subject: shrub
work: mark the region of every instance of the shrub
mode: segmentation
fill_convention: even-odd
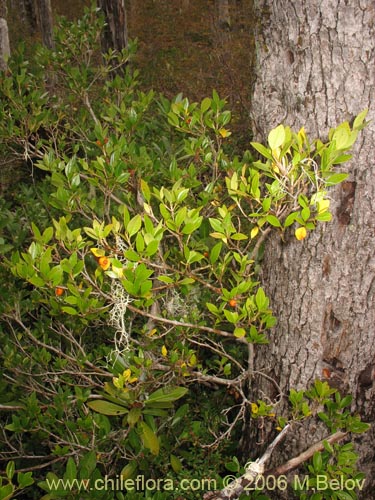
[[[23,158],[43,175],[34,185],[22,188],[15,203],[5,202],[1,223],[3,230],[2,286],[6,300],[2,305],[1,344],[4,372],[0,388],[4,425],[1,441],[2,458],[15,460],[18,469],[37,470],[38,486],[48,493],[44,498],[127,498],[127,493],[99,490],[84,492],[90,481],[104,481],[107,476],[125,480],[142,475],[145,479],[161,478],[165,480],[215,478],[218,488],[227,463],[236,452],[246,414],[281,428],[290,420],[321,417],[328,426],[361,432],[367,427],[345,410],[338,393],[317,382],[311,393],[290,393],[291,415],[276,415],[273,402],[253,401],[246,390],[254,372],[253,353],[257,345],[269,343],[269,333],[276,320],[258,275],[263,245],[271,231],[286,239],[304,240],[317,225],[330,220],[328,188],[346,178],[346,174],[334,172],[334,167],[350,159],[348,153],[365,121],[365,111],[356,118],[352,127],[347,122],[330,131],[328,142],[310,142],[303,128],[296,133],[281,124],[269,133],[267,144],[252,143],[253,151],[235,155],[229,142],[231,114],[215,91],[200,103],[191,103],[180,94],[171,102],[161,96],[137,91],[137,73],[127,64],[133,50],[101,56],[98,51],[102,19],[91,9],[77,25],[63,21],[56,33],[56,49],[52,52],[40,46],[32,60],[26,61],[22,53],[10,62],[8,74],[3,75],[0,91],[4,106],[0,113],[1,154],[12,162]],[[179,491],[152,493],[151,498],[178,498]],[[14,492],[8,472],[3,497]],[[58,479],[76,481],[69,492]],[[129,498],[150,498],[149,493],[132,492]],[[318,415],[314,400],[330,409]],[[117,66],[124,66],[124,77],[112,73]],[[196,498],[195,491],[186,491],[183,498]],[[23,206],[27,213],[26,221],[18,217]],[[328,404],[336,397],[336,407]]]

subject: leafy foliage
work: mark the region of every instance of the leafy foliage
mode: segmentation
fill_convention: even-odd
[[[132,50],[100,56],[97,49],[103,22],[93,9],[76,25],[63,21],[56,33],[56,49],[52,52],[40,47],[32,61],[26,61],[21,53],[10,62],[9,71],[2,77],[0,121],[1,154],[11,162],[24,158],[42,177],[17,195],[17,205],[5,201],[1,219],[3,260],[1,269],[4,293],[0,342],[4,371],[0,384],[0,401],[5,412],[0,452],[3,458],[14,458],[18,468],[27,467],[35,459],[42,463],[37,482],[48,498],[129,498],[125,493],[100,490],[78,493],[78,482],[69,492],[58,479],[97,481],[109,476],[182,479],[213,476],[219,483],[227,458],[234,454],[244,418],[265,419],[281,427],[289,420],[320,417],[330,429],[344,428],[356,433],[367,427],[348,411],[342,412],[349,400],[335,392],[335,399],[318,382],[308,395],[291,391],[291,416],[277,416],[273,401],[251,401],[246,391],[254,371],[251,352],[260,344],[268,343],[270,331],[276,320],[258,277],[262,246],[270,232],[302,240],[320,223],[330,220],[328,188],[347,177],[333,168],[351,158],[347,153],[364,123],[365,113],[359,115],[351,128],[347,122],[330,131],[328,142],[310,141],[303,129],[296,133],[281,124],[269,133],[268,144],[251,143],[260,160],[246,150],[241,157],[233,156],[225,146],[231,115],[216,92],[199,103],[191,103],[180,94],[171,102],[161,96],[139,92],[129,62]],[[15,491],[9,464],[1,498],[9,498]],[[310,409],[307,399],[325,404],[325,410],[319,413]],[[19,472],[19,488],[31,485],[31,477]],[[27,208],[27,220],[17,218],[22,205]],[[171,498],[171,494],[159,492],[157,498]],[[123,78],[113,72],[123,66]],[[192,490],[184,497],[194,498]]]

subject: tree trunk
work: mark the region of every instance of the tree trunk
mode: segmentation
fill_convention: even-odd
[[[6,10],[5,0],[1,0],[0,3],[0,70],[5,71],[7,67],[7,59],[10,55],[10,49],[9,38],[8,27],[6,19]]]
[[[102,10],[105,16],[106,22],[102,44],[103,52],[106,52],[110,49],[121,51],[122,49],[126,48],[128,43],[127,30],[127,23],[125,5],[125,0],[98,0],[98,5]]]
[[[375,192],[374,161],[375,125],[373,121],[361,134],[349,166],[350,178],[331,192],[333,221],[318,229],[301,243],[292,238],[284,244],[276,238],[268,242],[264,259],[264,280],[278,324],[270,333],[270,345],[257,350],[257,368],[263,367],[278,383],[285,394],[292,387],[297,389],[306,388],[317,378],[327,378],[329,383],[354,394],[353,410],[360,412],[363,420],[372,423],[375,419],[375,256]],[[362,110],[371,106],[375,92],[375,5],[373,0],[345,2],[337,0],[255,0],[255,8],[260,21],[257,36],[257,78],[253,97],[252,118],[255,137],[264,139],[269,130],[281,122],[297,130],[304,125],[310,137],[326,138],[329,128],[352,118]],[[375,482],[374,427],[356,443],[361,459],[360,467],[367,473],[365,498],[372,499]],[[289,458],[317,439],[314,429],[303,429],[299,437],[292,435],[279,452],[279,461]],[[259,390],[269,394],[270,388],[263,383]],[[370,110],[368,117],[374,119],[374,109]],[[265,442],[273,440],[268,436],[263,436]],[[250,431],[253,439],[260,438]]]
[[[18,0],[14,8],[19,9],[19,13],[20,17],[24,23],[28,23],[32,31],[36,31],[38,28],[39,22],[38,18],[36,0]]]
[[[219,29],[229,29],[231,25],[230,13],[229,6],[229,0],[215,0],[217,15],[217,24]]]
[[[41,32],[43,44],[50,49],[54,48],[53,33],[53,20],[52,13],[51,0],[36,0],[37,14],[37,21]]]

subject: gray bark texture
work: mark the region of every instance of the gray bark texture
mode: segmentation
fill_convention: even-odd
[[[10,50],[9,39],[8,28],[6,19],[0,17],[0,70],[4,71],[7,67],[7,59],[10,55]]]
[[[52,11],[51,0],[36,0],[37,21],[41,32],[43,44],[47,47],[51,49],[54,47],[53,34],[53,20]]]
[[[256,367],[275,379],[285,394],[291,388],[302,389],[310,385],[316,378],[325,379],[332,385],[355,396],[352,410],[361,414],[362,420],[374,424],[375,414],[375,158],[374,150],[375,138],[375,4],[373,0],[296,0],[255,0],[255,10],[258,17],[256,79],[251,116],[255,137],[264,140],[271,128],[282,122],[297,131],[304,126],[310,138],[326,139],[329,128],[351,119],[365,108],[369,109],[368,119],[374,120],[361,133],[359,140],[353,149],[353,158],[343,169],[351,172],[348,180],[331,191],[333,221],[321,226],[304,241],[298,241],[292,236],[283,243],[277,237],[268,242],[263,261],[263,281],[279,323],[270,333],[270,345],[256,350]],[[370,431],[355,438],[361,459],[360,467],[367,473],[366,492],[359,493],[359,498],[372,499],[375,486],[375,424]],[[273,465],[293,456],[320,438],[319,430],[305,427],[288,438],[280,451],[275,453]],[[266,443],[273,439],[263,433],[250,431],[251,437]],[[262,394],[270,394],[276,385],[267,386],[264,377],[260,381]]]
[[[126,13],[125,6],[125,0],[98,0],[98,5],[102,10],[105,16],[106,24],[102,44],[104,53],[111,49],[120,51],[127,47],[128,42]]]

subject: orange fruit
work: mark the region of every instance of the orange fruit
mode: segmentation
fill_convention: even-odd
[[[103,270],[107,270],[110,266],[110,261],[108,257],[104,256],[103,256],[98,259],[98,262],[100,266]]]
[[[62,296],[64,293],[64,288],[60,287],[56,287],[55,290],[55,295],[58,296]]]
[[[237,303],[238,302],[234,299],[230,299],[229,301],[229,305],[232,307],[236,307]]]

